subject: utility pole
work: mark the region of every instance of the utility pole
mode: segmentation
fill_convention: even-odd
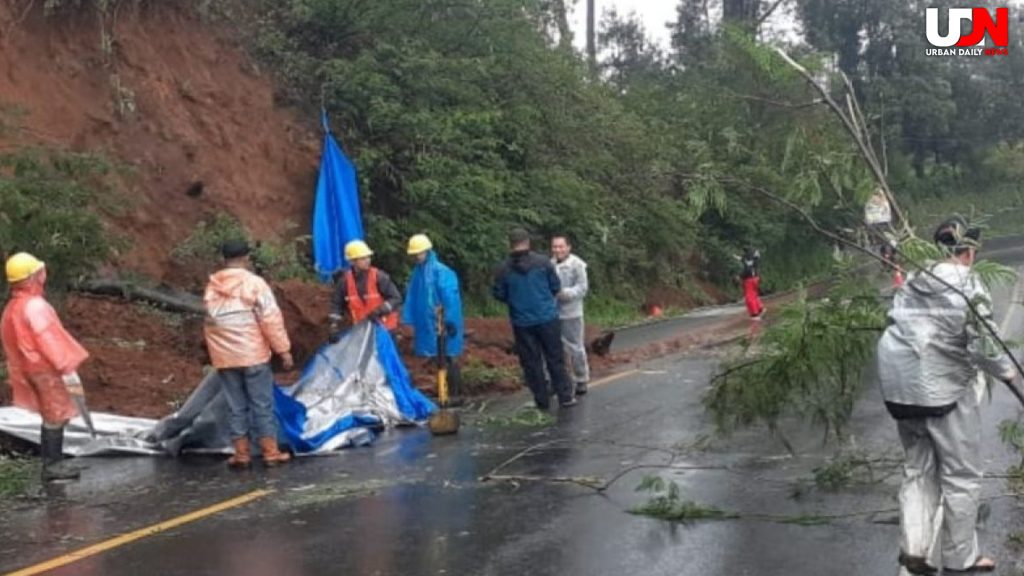
[[[596,69],[597,65],[596,30],[596,15],[595,0],[587,0],[587,55],[591,66]]]

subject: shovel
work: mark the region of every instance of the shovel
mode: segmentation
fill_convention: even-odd
[[[444,320],[444,308],[439,306],[436,310],[437,342],[437,362],[439,367],[437,375],[439,410],[429,417],[428,426],[433,435],[449,435],[457,433],[460,425],[459,415],[448,408],[449,396],[447,377],[447,332]]]
[[[71,397],[84,421],[92,438],[96,438],[97,436],[93,421],[85,400],[84,394],[71,394]]]

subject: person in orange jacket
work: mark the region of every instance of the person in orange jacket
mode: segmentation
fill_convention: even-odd
[[[41,475],[44,482],[77,479],[80,471],[63,464],[64,427],[77,413],[71,395],[84,395],[82,383],[77,371],[89,354],[63,327],[54,309],[44,298],[47,275],[45,264],[30,254],[18,252],[6,261],[6,276],[11,288],[11,295],[0,320],[0,331],[14,405],[40,414],[42,418],[40,435]]]
[[[273,404],[274,377],[270,364],[272,353],[280,356],[284,370],[291,370],[293,366],[290,343],[282,313],[268,284],[250,270],[249,247],[245,241],[228,241],[221,247],[225,267],[210,277],[204,296],[206,312],[204,334],[212,364],[218,371],[229,408],[229,426],[235,453],[228,461],[229,466],[238,469],[251,465],[250,439],[250,417],[266,466],[273,466],[290,461],[290,454],[279,450]]]
[[[389,332],[394,333],[399,326],[399,308],[402,303],[402,294],[388,274],[372,265],[371,259],[373,252],[366,243],[356,239],[345,246],[345,256],[352,268],[340,275],[332,301],[332,312],[329,317],[331,333],[336,332],[341,326],[344,311],[346,310],[353,325],[368,318],[379,321]],[[336,339],[338,335],[333,335],[332,340]]]

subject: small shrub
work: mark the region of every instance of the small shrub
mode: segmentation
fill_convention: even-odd
[[[89,274],[112,254],[118,243],[105,229],[97,212],[83,207],[101,205],[112,202],[113,186],[111,179],[112,165],[103,158],[95,155],[62,153],[40,150],[31,150],[12,154],[0,155],[0,253],[4,258],[18,251],[28,251],[46,262],[50,286],[58,291],[65,289],[74,281]]]
[[[221,213],[205,221],[201,221],[190,235],[172,251],[172,259],[182,263],[199,263],[209,268],[215,267],[220,261],[220,247],[227,241],[248,239],[250,235],[242,224],[233,216]],[[269,242],[261,242],[256,244],[251,255],[254,268],[260,273],[267,275],[276,280],[298,279],[311,281],[315,279],[312,269],[299,255],[299,245],[309,237],[300,237],[290,243],[280,244]]]

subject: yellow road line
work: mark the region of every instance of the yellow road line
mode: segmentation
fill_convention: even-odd
[[[589,388],[597,388],[624,378],[638,374],[641,370],[633,369],[605,377],[590,383]]]
[[[43,573],[122,546],[130,543],[201,519],[227,510],[241,506],[271,494],[272,490],[256,490],[241,496],[162,522],[128,533],[107,540],[69,553],[45,562],[3,575],[6,576],[31,576]]]

